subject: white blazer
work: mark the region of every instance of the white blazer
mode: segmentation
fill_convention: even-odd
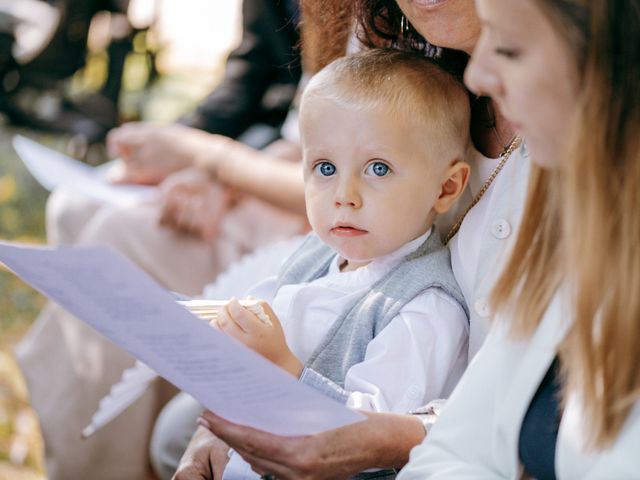
[[[551,304],[539,327],[531,338],[525,341],[516,341],[507,336],[502,323],[493,328],[485,343],[456,388],[438,421],[423,443],[412,450],[408,465],[401,472],[397,480],[428,479],[518,479],[523,474],[517,451],[521,424],[532,399],[556,354],[557,346],[566,333],[569,313],[562,295],[558,294]],[[575,399],[569,399],[562,418],[556,446],[556,475],[558,479],[605,480],[625,480],[640,479],[640,401],[636,403],[616,441],[609,449],[595,453],[586,453],[582,447],[582,428],[589,422]]]

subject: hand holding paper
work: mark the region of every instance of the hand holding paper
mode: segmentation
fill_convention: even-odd
[[[170,295],[124,258],[105,248],[40,248],[0,243],[0,260],[27,282],[144,362],[179,388],[189,393],[207,408],[230,421],[281,435],[305,435],[346,425],[364,419],[361,415],[301,384],[274,365],[208,325],[176,303]]]
[[[91,421],[81,434],[86,438],[92,435],[118,416],[138,399],[146,390],[153,381],[157,378],[157,374],[145,364],[138,361],[135,366],[125,370],[119,382],[112,386],[108,395],[101,399],[98,409],[92,417]],[[229,301],[190,299],[192,300],[179,300],[177,303],[207,322],[217,322],[218,312],[227,305]],[[265,323],[272,324],[257,300],[251,299],[240,300],[240,304],[254,313]]]
[[[231,336],[295,377],[299,377],[304,366],[289,348],[281,325],[277,317],[267,303],[262,305],[271,321],[267,324],[251,311],[243,307],[237,300],[233,299],[220,313],[217,323],[218,328],[223,332]]]
[[[17,134],[13,140],[13,146],[27,168],[37,181],[45,188],[49,190],[62,186],[78,192],[101,203],[118,206],[124,206],[151,201],[158,197],[158,188],[136,185],[112,185],[107,179],[102,167],[92,167],[62,154]]]
[[[195,299],[193,300],[179,300],[178,303],[186,308],[195,315],[211,323],[217,320],[223,310],[229,303],[229,301],[213,300]],[[265,312],[260,301],[252,298],[247,298],[238,301],[239,304],[251,312],[262,322],[268,326],[272,326],[273,324],[269,317]]]

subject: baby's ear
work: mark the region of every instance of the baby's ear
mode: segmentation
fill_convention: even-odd
[[[465,162],[456,159],[443,173],[443,181],[440,194],[435,203],[433,209],[439,214],[447,212],[463,193],[468,183],[470,171],[470,166]]]

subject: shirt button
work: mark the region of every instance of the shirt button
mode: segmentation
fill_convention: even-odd
[[[504,220],[505,219],[501,219],[494,222],[492,226],[491,231],[494,237],[498,239],[506,239],[510,235],[511,231],[511,227],[508,221]]]
[[[474,304],[474,309],[479,316],[482,317],[489,317],[490,313],[489,305],[487,299],[485,298],[481,298],[477,300],[476,300]]]

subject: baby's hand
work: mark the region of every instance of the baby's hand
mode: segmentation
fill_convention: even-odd
[[[266,302],[260,302],[261,307],[269,318],[271,325],[261,320],[253,313],[246,308],[241,306],[234,297],[218,314],[217,325],[220,330],[233,337],[296,377],[301,374],[303,365],[290,350],[286,342],[284,334],[278,318]]]

